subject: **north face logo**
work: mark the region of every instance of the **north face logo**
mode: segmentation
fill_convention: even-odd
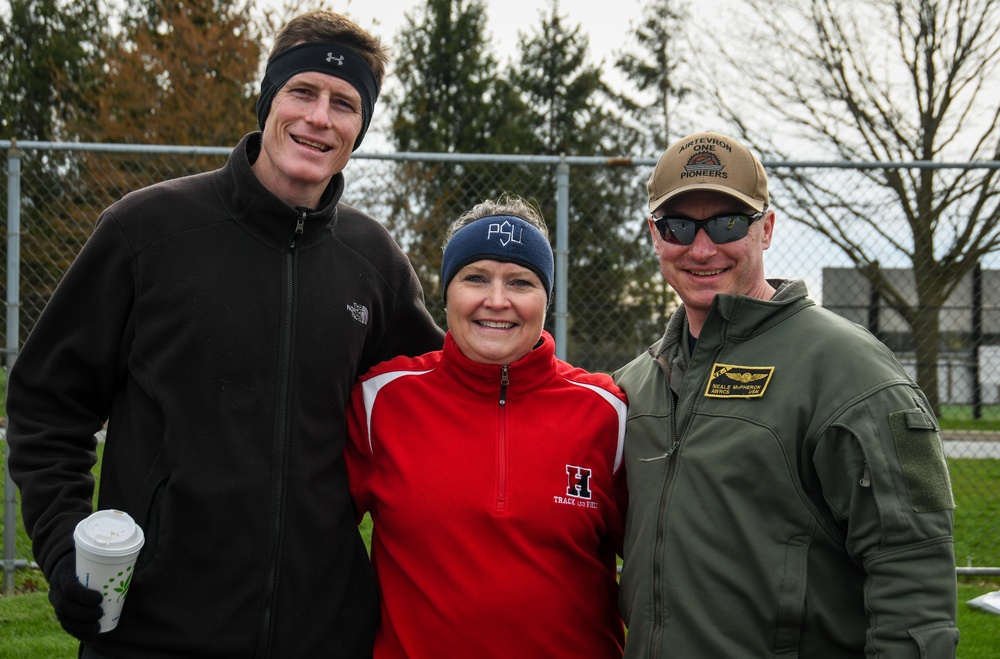
[[[355,320],[365,325],[368,325],[369,311],[365,306],[358,303],[347,305],[347,309]]]
[[[590,487],[590,483],[592,475],[592,470],[587,468],[571,465],[566,465],[566,471],[568,478],[568,484],[566,492],[567,496],[584,499],[591,499],[592,495]]]

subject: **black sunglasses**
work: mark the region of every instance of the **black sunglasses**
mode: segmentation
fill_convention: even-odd
[[[722,244],[736,241],[743,238],[748,234],[749,226],[754,222],[762,218],[767,213],[767,208],[753,215],[734,213],[722,214],[703,220],[697,220],[681,217],[661,217],[651,216],[663,240],[688,246],[694,242],[698,229],[704,229],[714,244]]]

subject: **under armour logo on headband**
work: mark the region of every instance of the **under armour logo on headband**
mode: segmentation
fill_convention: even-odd
[[[336,61],[338,66],[343,66],[344,62],[344,56],[342,55],[338,57],[333,56],[331,52],[327,54],[326,62],[330,63],[331,62]]]

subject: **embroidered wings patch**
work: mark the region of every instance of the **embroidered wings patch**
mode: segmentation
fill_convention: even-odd
[[[728,398],[758,398],[763,396],[773,374],[774,366],[754,366],[732,365],[716,363],[713,367],[705,393],[705,397]]]

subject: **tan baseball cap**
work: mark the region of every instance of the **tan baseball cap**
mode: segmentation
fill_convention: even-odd
[[[683,193],[698,190],[714,191],[733,197],[758,212],[763,211],[769,202],[766,173],[759,159],[745,146],[733,138],[714,132],[699,132],[680,139],[669,146],[659,159],[654,170],[647,183],[650,213],[654,211],[665,202]]]

